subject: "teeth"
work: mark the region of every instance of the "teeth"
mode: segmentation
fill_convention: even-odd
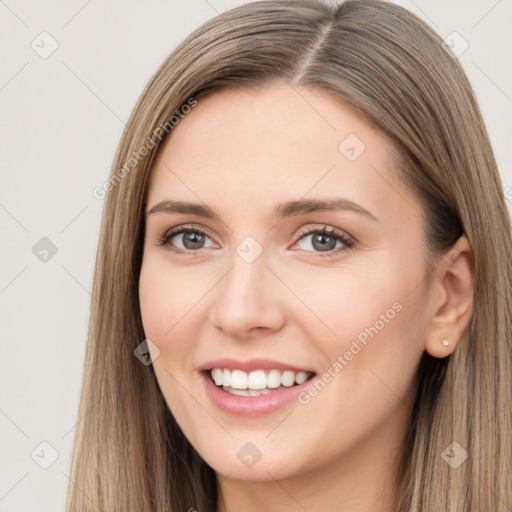
[[[223,370],[219,368],[216,368],[212,370],[211,375],[216,385],[218,386],[222,385],[223,381],[224,381],[223,376]]]
[[[231,394],[242,396],[258,396],[268,394],[272,392],[272,390],[266,388],[261,390],[254,390],[250,389],[244,390],[234,389],[236,388],[222,386],[222,389],[227,392]]]
[[[233,370],[231,373],[231,384],[227,384],[233,388],[242,390],[247,389],[248,376],[246,372],[239,370]],[[224,375],[227,374],[225,373],[230,370],[224,370]]]
[[[250,373],[248,377],[248,388],[252,390],[259,390],[263,389],[267,387],[267,380],[265,372],[262,370],[258,370]]]
[[[295,381],[297,384],[301,384],[305,382],[308,378],[308,373],[306,372],[298,372],[295,377]]]
[[[294,384],[295,380],[295,372],[291,371],[284,371],[281,377],[281,381],[283,386],[287,387],[291,387]]]
[[[303,384],[312,374],[303,371],[297,372],[288,370],[282,371],[277,369],[273,369],[269,371],[261,370],[256,370],[248,373],[239,369],[233,370],[218,368],[211,369],[211,376],[216,385],[233,394],[244,396],[257,396],[271,392],[271,390],[281,387],[290,387],[296,384]]]
[[[245,390],[241,390],[233,388],[228,388],[231,390],[229,391],[232,395],[233,394],[241,396],[250,396],[250,395],[249,391]]]
[[[225,369],[224,371],[223,369],[222,380],[222,384],[226,386],[230,386],[231,384],[231,373],[229,370]]]
[[[281,384],[281,372],[278,370],[272,369],[267,376],[267,387],[272,389],[274,388],[278,388]]]

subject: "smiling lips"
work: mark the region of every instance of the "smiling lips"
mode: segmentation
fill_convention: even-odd
[[[222,390],[234,395],[245,396],[258,396],[267,394],[304,383],[313,376],[312,372],[274,369],[259,369],[254,371],[248,372],[238,369],[231,370],[227,368],[215,367],[210,372],[211,377],[217,386],[222,388]]]
[[[275,412],[295,402],[299,393],[306,387],[310,385],[313,378],[316,374],[311,368],[303,367],[265,358],[254,358],[250,360],[244,360],[228,358],[221,358],[206,362],[197,369],[201,377],[205,392],[212,404],[224,413],[235,416],[253,418]]]

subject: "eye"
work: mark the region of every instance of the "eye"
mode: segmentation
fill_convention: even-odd
[[[311,228],[303,230],[298,234],[299,238],[293,247],[297,246],[302,250],[317,253],[316,256],[333,256],[344,250],[352,248],[355,242],[342,232],[334,228],[325,226],[322,228],[313,229]],[[168,250],[177,253],[196,252],[202,249],[214,246],[214,244],[210,237],[203,231],[193,226],[178,226],[165,233],[163,236],[158,238],[158,244],[162,246],[168,246]]]
[[[325,226],[320,229],[307,229],[298,234],[300,237],[294,246],[298,244],[300,249],[312,252],[322,253],[317,256],[332,256],[337,254],[341,251],[336,249],[344,250],[352,248],[354,245],[354,241],[340,231],[339,231],[334,228]],[[302,242],[302,247],[299,246]]]
[[[210,246],[212,245],[206,245],[208,240],[212,242],[209,236],[201,230],[190,226],[180,226],[165,233],[164,236],[159,239],[159,245],[168,245],[169,250],[180,253],[199,250]]]

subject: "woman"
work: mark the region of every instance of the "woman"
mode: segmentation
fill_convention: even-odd
[[[512,506],[511,371],[512,252],[511,229],[499,174],[479,108],[461,67],[436,34],[404,8],[376,0],[350,0],[335,6],[313,0],[286,2],[277,0],[251,3],[224,13],[200,27],[169,56],[147,85],[132,114],[118,149],[108,186],[96,267],[89,337],[68,510],[149,511],[192,510],[217,512],[236,510],[506,511]]]

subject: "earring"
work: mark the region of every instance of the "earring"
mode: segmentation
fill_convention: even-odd
[[[449,341],[447,339],[443,339],[441,342],[443,346],[447,347],[449,345]]]

